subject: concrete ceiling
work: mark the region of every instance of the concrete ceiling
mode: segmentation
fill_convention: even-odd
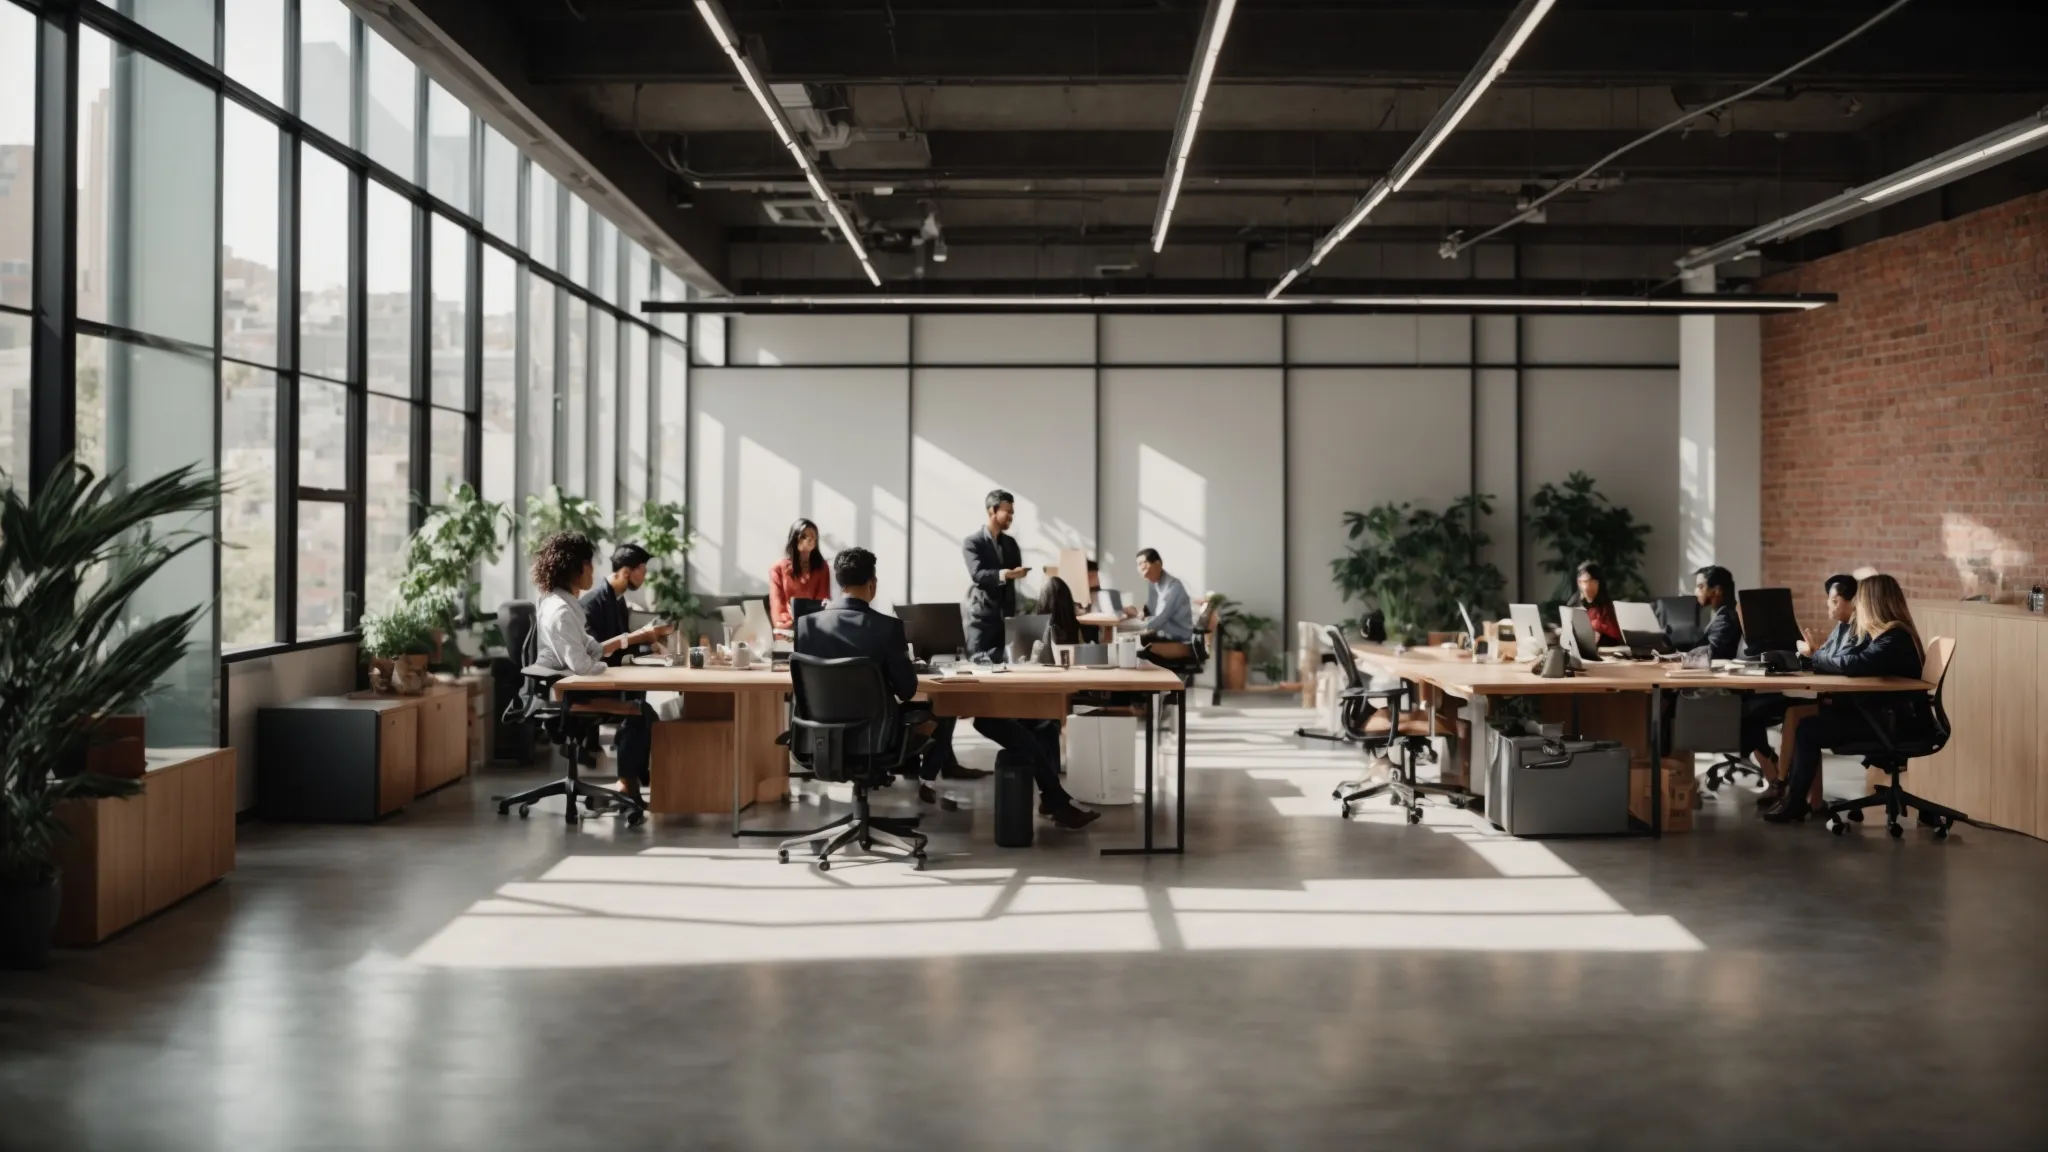
[[[923,0],[726,0],[733,23],[772,84],[804,86],[824,172],[860,217],[883,274],[902,288],[1060,282],[1059,291],[1119,278],[1138,288],[1264,288],[1390,167],[1442,104],[1507,17],[1510,3],[1240,1],[1166,251],[1154,257],[1147,240],[1203,7],[1197,0],[1032,0],[1024,5]],[[1880,0],[1746,3],[1562,0],[1511,69],[1422,172],[1320,270],[1325,282],[1354,286],[1439,277],[1593,282],[1663,279],[1675,255],[1819,200],[2048,105],[2048,4],[1919,1],[1791,81],[1635,150],[1488,250],[1445,262],[1435,253],[1447,234],[1482,230],[1616,146],[1780,70],[1876,13]],[[661,192],[649,215],[686,222],[674,239],[726,287],[741,292],[866,285],[844,245],[818,227],[778,224],[768,205],[808,199],[802,179],[687,0],[419,0],[421,8],[487,5],[518,50],[519,84],[564,107],[604,145],[603,176]],[[2048,160],[2039,154],[1777,254],[1795,259],[2048,185]],[[950,259],[934,260],[928,218],[944,233]]]

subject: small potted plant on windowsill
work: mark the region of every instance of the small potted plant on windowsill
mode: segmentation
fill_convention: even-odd
[[[433,610],[401,601],[394,601],[382,611],[365,613],[361,623],[363,656],[370,662],[371,687],[382,694],[417,695],[424,693],[431,679],[428,668],[435,643],[437,618]]]

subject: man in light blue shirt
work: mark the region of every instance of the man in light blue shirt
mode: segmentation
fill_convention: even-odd
[[[1149,584],[1141,636],[1148,645],[1163,642],[1186,645],[1193,641],[1193,614],[1189,595],[1181,581],[1167,573],[1156,549],[1144,548],[1137,553],[1140,573]],[[1137,606],[1127,606],[1126,616],[1137,616]]]

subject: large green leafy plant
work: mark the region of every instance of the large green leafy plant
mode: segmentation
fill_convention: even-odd
[[[388,613],[402,609],[408,624],[417,618],[426,618],[430,629],[460,635],[482,624],[486,630],[495,631],[495,618],[483,615],[478,565],[498,560],[513,519],[504,504],[483,500],[468,483],[451,483],[447,502],[428,508],[421,527],[409,539],[404,574]]]
[[[559,486],[551,485],[544,495],[531,495],[527,498],[525,524],[527,548],[535,549],[550,536],[564,532],[583,534],[598,546],[611,537],[604,522],[604,511],[593,501],[564,493]]]
[[[1331,561],[1334,580],[1346,599],[1383,613],[1389,638],[1414,643],[1430,631],[1463,629],[1458,607],[1460,600],[1478,613],[1496,613],[1501,605],[1506,580],[1493,564],[1478,559],[1491,538],[1477,527],[1480,518],[1493,512],[1490,495],[1472,494],[1454,500],[1442,513],[1401,503],[1384,503],[1364,512],[1345,512],[1349,543],[1345,555]]]
[[[613,531],[613,539],[632,542],[647,550],[651,558],[645,590],[652,611],[671,620],[685,620],[695,616],[699,609],[699,601],[689,589],[687,579],[687,557],[696,542],[688,527],[686,507],[679,503],[645,501],[637,513],[622,512]]]
[[[18,485],[0,488],[0,802],[0,882],[38,886],[51,878],[59,805],[70,799],[133,795],[137,782],[86,773],[55,775],[89,740],[95,718],[134,710],[184,655],[188,635],[207,605],[140,623],[128,618],[128,602],[174,557],[209,538],[197,532],[154,533],[150,526],[213,508],[221,493],[217,480],[184,467],[138,485],[96,476],[85,466],[67,460],[52,472],[31,501]]]
[[[1554,608],[1575,594],[1575,572],[1581,563],[1592,560],[1602,567],[1607,597],[1617,600],[1648,600],[1649,590],[1642,568],[1650,526],[1637,523],[1629,509],[1613,503],[1596,489],[1594,480],[1584,472],[1573,471],[1562,486],[1546,482],[1531,497],[1528,523],[1533,535],[1551,554],[1540,561],[1540,568],[1557,579],[1547,606]]]

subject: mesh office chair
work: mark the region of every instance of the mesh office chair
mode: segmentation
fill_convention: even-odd
[[[565,822],[572,827],[580,821],[577,806],[579,800],[594,814],[622,815],[629,827],[637,827],[646,820],[646,801],[580,778],[579,765],[596,762],[600,727],[605,721],[641,715],[638,702],[573,695],[567,702],[554,699],[553,685],[567,675],[565,671],[537,664],[537,628],[529,630],[522,646],[522,690],[501,715],[501,723],[536,726],[549,741],[561,748],[566,765],[566,776],[516,795],[493,797],[502,816],[517,806],[519,817],[527,818],[534,803],[555,796],[566,797]]]
[[[887,687],[878,664],[865,657],[825,659],[798,653],[791,657],[794,704],[792,752],[819,782],[852,784],[855,813],[781,842],[777,858],[787,864],[791,848],[814,846],[819,871],[829,871],[833,854],[856,844],[864,851],[872,851],[877,844],[906,853],[915,871],[925,868],[927,837],[915,831],[917,819],[871,816],[868,793],[907,772],[915,746],[895,699]]]
[[[1884,806],[1889,834],[1896,839],[1904,834],[1900,819],[1909,807],[1917,812],[1920,822],[1933,825],[1935,839],[1946,839],[1955,821],[1968,819],[1964,813],[1923,799],[1905,791],[1900,780],[1910,760],[1931,757],[1943,749],[1952,729],[1943,704],[1945,677],[1954,649],[1954,640],[1937,636],[1928,642],[1921,678],[1937,685],[1922,707],[1917,707],[1901,721],[1896,710],[1886,710],[1851,693],[1837,698],[1836,707],[1853,707],[1864,722],[1864,732],[1848,742],[1837,742],[1832,750],[1840,755],[1861,756],[1865,765],[1887,772],[1889,785],[1868,796],[1830,803],[1825,810],[1827,828],[1837,836],[1846,832],[1849,820],[1860,820],[1863,809]]]
[[[1411,689],[1405,682],[1398,688],[1374,689],[1367,684],[1339,627],[1329,626],[1324,633],[1346,683],[1339,695],[1340,734],[1327,734],[1297,729],[1297,735],[1359,744],[1365,750],[1387,754],[1400,750],[1400,760],[1387,756],[1394,767],[1390,779],[1376,783],[1360,780],[1341,783],[1332,793],[1340,803],[1342,816],[1349,820],[1356,802],[1375,795],[1387,794],[1390,804],[1405,808],[1409,824],[1421,821],[1420,799],[1431,794],[1463,804],[1469,799],[1461,789],[1418,782],[1416,771],[1417,762],[1438,762],[1432,739],[1430,714],[1406,707]],[[1449,736],[1457,729],[1438,721],[1434,734]]]
[[[1699,646],[1705,642],[1707,618],[1695,596],[1659,597],[1652,602],[1652,609],[1672,646],[1682,652]]]

